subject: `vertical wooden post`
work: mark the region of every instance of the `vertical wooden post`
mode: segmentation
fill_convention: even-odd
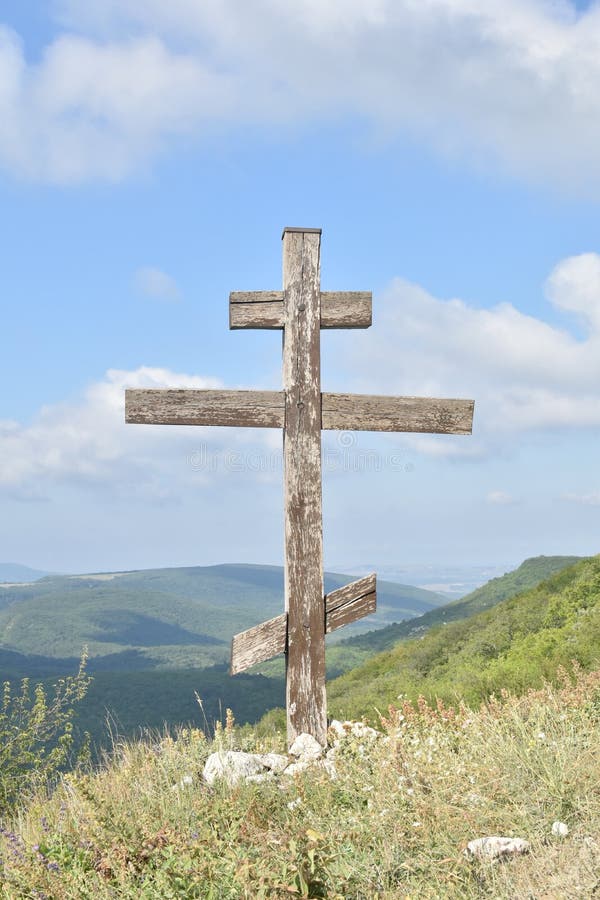
[[[326,739],[325,661],[321,462],[320,314],[320,229],[285,229],[283,235],[284,336],[283,341],[283,380],[285,395],[284,462],[285,554],[285,598],[288,617],[287,648],[287,737],[290,745],[299,733],[311,733],[324,747]]]

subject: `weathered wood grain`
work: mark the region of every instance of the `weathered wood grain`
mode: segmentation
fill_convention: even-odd
[[[338,607],[330,612],[326,612],[326,633],[330,633],[339,628],[372,614],[376,611],[376,592],[372,592]]]
[[[371,327],[372,321],[372,297],[371,292],[321,292],[321,327],[329,329],[342,328],[358,329]]]
[[[322,393],[322,429],[431,433],[448,434],[471,434],[474,402],[470,400],[456,399],[424,399],[420,398],[332,393]]]
[[[261,292],[231,292],[229,300],[229,321],[230,329],[282,329],[284,324],[283,291]]]
[[[281,653],[285,652],[286,646],[287,624],[287,615],[283,614],[236,635],[232,641],[230,671],[232,675],[238,674],[256,664],[264,662]]]
[[[126,422],[140,424],[161,424],[283,428],[285,420],[285,400],[283,392],[242,390],[130,389],[126,391],[125,415]]]
[[[283,292],[271,291],[235,292],[230,293],[229,312],[229,321],[230,329],[283,329],[285,322]],[[372,323],[372,301],[370,292],[321,292],[321,327],[326,329],[345,328],[357,329],[370,327]]]
[[[230,292],[229,299],[231,305],[245,305],[249,304],[260,305],[266,303],[283,304],[283,291],[247,291],[245,292]]]
[[[287,738],[290,745],[298,734],[307,732],[325,747],[327,735],[326,713],[322,527],[320,347],[320,233],[285,231],[283,237],[283,274],[285,317],[283,348],[283,380],[286,402],[284,443],[285,579],[285,598],[288,621],[286,694],[287,698]]]
[[[376,591],[376,573],[370,574],[328,593],[325,597],[326,613],[329,613],[344,605]]]
[[[355,621],[365,616],[373,613],[376,609],[376,575],[373,573],[327,594],[325,598],[325,627],[326,633],[330,633],[338,628]]]

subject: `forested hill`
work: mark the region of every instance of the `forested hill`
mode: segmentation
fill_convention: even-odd
[[[389,703],[398,703],[399,695],[415,699],[420,693],[429,699],[439,697],[451,703],[461,699],[474,704],[489,694],[506,689],[518,692],[554,676],[559,665],[568,665],[573,658],[586,669],[600,666],[600,556],[594,556],[565,569],[531,589],[498,603],[490,609],[434,628],[422,637],[402,642],[390,650],[375,656],[359,667],[334,680],[328,687],[329,707],[332,715],[354,717],[374,714],[374,709],[385,710]]]
[[[564,569],[577,563],[582,557],[566,556],[539,556],[525,560],[517,569],[491,580],[462,598],[435,609],[430,610],[415,618],[394,624],[382,629],[351,637],[342,641],[339,652],[345,649],[373,653],[392,648],[398,641],[423,635],[428,630],[438,625],[463,619],[476,613],[490,608],[500,602],[533,587]]]
[[[55,660],[62,659],[70,671],[84,644],[89,648],[91,670],[126,670],[161,667],[182,668],[210,666],[228,661],[231,636],[283,611],[283,570],[279,567],[252,565],[223,565],[70,576],[51,576],[31,584],[0,585],[0,664],[7,664],[1,674],[11,678],[10,663],[19,663],[20,674],[30,658],[36,674],[43,674],[43,658],[51,658],[47,674],[56,672]],[[343,630],[352,633],[412,617],[447,602],[443,595],[410,586],[379,582],[377,614]],[[328,591],[352,580],[350,576],[326,574],[325,583]]]

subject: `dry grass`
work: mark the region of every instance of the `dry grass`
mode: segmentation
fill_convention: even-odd
[[[3,898],[161,898],[212,898],[220,900],[303,897],[361,900],[376,898],[495,898],[540,900],[600,897],[600,672],[572,677],[564,676],[562,686],[491,700],[478,711],[398,703],[382,720],[384,736],[370,743],[349,738],[337,753],[337,781],[316,769],[286,783],[207,788],[200,779],[204,759],[213,748],[199,731],[181,732],[177,740],[121,745],[101,771],[67,775],[50,798],[40,796],[0,835],[0,854],[4,861]],[[469,839],[493,834],[523,837],[531,842],[531,853],[499,863],[468,861],[463,851]],[[215,738],[218,746],[230,746],[241,740],[230,724]],[[552,836],[551,826],[555,819],[566,823],[571,831],[565,839]],[[193,783],[175,787],[188,774]]]

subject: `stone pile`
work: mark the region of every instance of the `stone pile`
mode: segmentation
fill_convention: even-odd
[[[203,779],[210,786],[220,779],[224,780],[230,787],[242,781],[258,783],[281,777],[291,777],[312,767],[322,769],[333,781],[337,776],[334,760],[341,743],[350,737],[365,742],[375,740],[381,736],[379,732],[360,722],[341,722],[333,719],[329,731],[330,740],[327,748],[322,747],[310,734],[300,734],[290,747],[288,755],[272,753],[260,754],[229,750],[218,751],[211,754],[206,761],[203,772]]]

